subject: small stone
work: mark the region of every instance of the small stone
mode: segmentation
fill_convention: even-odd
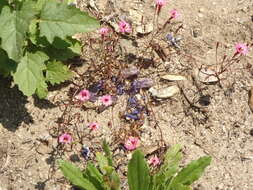
[[[52,151],[52,149],[48,146],[43,143],[40,143],[36,150],[37,150],[38,153],[43,154],[50,154]]]
[[[218,82],[219,79],[218,78],[216,75],[216,71],[210,68],[202,68],[200,69],[199,69],[197,74],[198,78],[198,80],[204,83],[213,83]]]
[[[187,80],[187,78],[181,75],[178,75],[168,74],[161,77],[161,78],[165,80],[172,81],[176,81]]]
[[[199,11],[199,13],[203,13],[205,11],[204,8],[200,8]]]
[[[174,85],[172,86],[171,86],[164,88],[160,88],[160,89],[157,87],[153,87],[149,89],[149,91],[151,94],[153,96],[157,98],[161,98],[162,99],[171,97],[180,91],[181,90],[177,87],[179,86]]]
[[[198,13],[198,17],[201,18],[205,17],[204,16],[202,13]]]

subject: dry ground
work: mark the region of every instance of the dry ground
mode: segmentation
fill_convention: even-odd
[[[162,10],[160,22],[164,21],[170,9],[175,8],[180,11],[181,17],[179,21],[183,23],[184,27],[180,33],[182,40],[181,46],[188,54],[193,56],[196,61],[193,63],[176,56],[168,62],[167,73],[186,74],[189,80],[180,84],[190,101],[197,100],[203,95],[210,95],[211,103],[206,108],[206,114],[200,113],[191,109],[183,96],[179,94],[168,100],[164,101],[159,105],[153,108],[163,133],[166,143],[170,145],[177,143],[183,144],[184,159],[183,164],[187,163],[191,160],[207,154],[213,156],[213,162],[204,175],[195,185],[195,190],[253,190],[253,124],[253,115],[248,106],[248,91],[253,85],[253,70],[239,69],[248,64],[252,64],[252,51],[239,65],[226,75],[222,83],[222,88],[217,85],[205,85],[199,82],[194,83],[191,78],[194,74],[194,67],[198,68],[202,64],[206,65],[215,63],[215,48],[217,40],[225,45],[230,55],[236,42],[252,42],[253,28],[252,18],[253,8],[253,0],[183,0],[179,1],[169,0],[166,9]],[[55,159],[54,155],[57,144],[56,138],[51,137],[48,131],[62,113],[56,105],[57,101],[65,99],[69,86],[64,86],[50,92],[47,100],[39,100],[33,97],[26,98],[15,87],[9,88],[12,84],[1,78],[0,80],[0,190],[24,190],[43,189],[48,190],[69,189],[70,187],[64,183],[61,173],[57,170],[52,177],[50,170]],[[105,17],[113,12],[127,17],[131,21],[133,26],[139,25],[141,13],[145,17],[144,22],[149,22],[152,18],[154,7],[152,6],[153,0],[115,0],[108,4],[108,0],[95,0],[98,9]],[[94,142],[84,142],[90,146],[98,147],[100,143],[93,143],[99,140],[101,136],[110,140],[112,134],[106,123],[111,120],[111,109],[97,115],[91,110],[88,114],[90,120],[95,119],[104,127],[95,135]],[[142,137],[145,145],[149,145],[159,139],[159,133],[154,129],[147,129]],[[117,117],[118,111],[122,111],[123,101],[114,108],[114,123],[115,131],[120,125]],[[125,40],[123,44],[126,52],[135,53],[139,51]],[[65,158],[75,157],[76,162],[85,162],[76,155],[76,157],[67,152]],[[40,139],[47,139],[50,144],[44,145]],[[82,1],[78,6],[85,7],[87,1]],[[155,74],[151,76],[156,80],[159,75]],[[152,139],[148,140],[150,133],[152,133]],[[84,118],[88,115],[82,112]],[[182,69],[188,68],[183,73]]]

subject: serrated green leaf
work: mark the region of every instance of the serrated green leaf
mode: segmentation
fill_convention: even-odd
[[[46,74],[46,81],[50,82],[52,85],[57,84],[58,84],[65,81],[66,80],[70,80],[73,75],[74,74],[70,71],[69,70],[67,66],[60,62],[59,62],[53,61],[55,62],[49,62],[46,67],[47,67]]]
[[[0,74],[1,74],[5,77],[7,77],[10,73],[15,71],[17,66],[17,64],[13,61],[9,59],[7,54],[4,50],[0,48]]]
[[[51,44],[53,42],[55,37],[60,37],[58,38],[64,39],[68,36],[72,36],[76,33],[93,31],[99,27],[99,22],[95,19],[89,16],[87,13],[83,12],[76,8],[72,6],[68,6],[66,2],[65,3],[61,3],[54,0],[48,0],[48,2],[44,4],[41,11],[40,18],[40,36],[46,36],[46,37]]]
[[[30,96],[35,93],[36,88],[37,88],[41,85],[41,81],[45,80],[44,79],[43,76],[43,72],[46,68],[46,67],[44,63],[47,59],[48,61],[48,56],[41,52],[31,53],[27,52],[24,57],[21,58],[20,62],[17,67],[17,69],[15,73],[13,73],[14,82],[18,85],[19,89],[23,92],[24,95],[29,96]]]
[[[203,173],[205,169],[211,162],[211,157],[207,156],[203,156],[205,157],[202,157],[197,160],[193,161],[180,171],[173,179],[170,185],[171,189],[173,189],[175,185],[180,184],[186,185],[190,185],[195,181],[199,179],[199,178]]]
[[[83,177],[81,170],[72,164],[68,162],[62,160],[58,162],[61,170],[62,171],[64,176],[74,185],[82,189],[83,190],[97,190],[93,184]]]
[[[136,150],[133,154],[131,159],[128,165],[128,179],[129,189],[132,190],[148,190],[150,182],[149,169],[146,162],[143,154],[140,150]]]
[[[19,61],[22,56],[23,52],[23,47],[25,43],[26,38],[26,34],[28,31],[29,26],[30,22],[35,16],[37,13],[34,7],[35,7],[35,2],[33,1],[24,1],[24,2],[20,4],[22,5],[20,9],[11,11],[10,7],[6,6],[4,6],[0,15],[0,21],[1,19],[0,25],[1,31],[0,29],[1,46],[7,53],[9,58],[10,58],[16,61]]]

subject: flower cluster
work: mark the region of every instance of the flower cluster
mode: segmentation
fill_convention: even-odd
[[[78,93],[79,94],[75,96],[76,99],[82,102],[90,100],[91,96],[91,94],[88,90],[84,89],[82,90]],[[105,106],[109,106],[112,105],[113,102],[112,97],[111,95],[105,95],[99,98],[99,99],[101,103]]]

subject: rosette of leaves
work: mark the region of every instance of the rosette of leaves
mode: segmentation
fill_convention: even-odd
[[[155,173],[151,173],[144,156],[140,150],[136,150],[133,154],[131,159],[128,165],[128,180],[129,190],[191,190],[191,185],[194,181],[198,180],[203,173],[205,169],[211,163],[211,157],[207,156],[202,157],[197,160],[193,161],[183,168],[180,169],[179,164],[182,158],[182,154],[180,150],[181,149],[180,145],[174,145],[165,155],[164,162],[159,171]],[[119,178],[115,170],[112,165],[112,157],[108,145],[104,142],[104,149],[106,153],[105,155],[98,153],[97,156],[98,165],[99,165],[98,170],[92,163],[88,163],[87,167],[83,172],[79,169],[70,163],[65,161],[60,161],[60,168],[67,179],[74,185],[83,190],[118,190],[120,187]]]
[[[0,74],[6,77],[11,75],[15,83],[25,96],[30,96],[35,93],[41,98],[47,97],[47,87],[49,83],[53,85],[58,84],[72,77],[72,73],[63,62],[81,54],[81,46],[80,42],[70,37],[77,33],[92,31],[99,27],[99,22],[86,13],[81,11],[74,6],[69,6],[67,0],[60,1],[56,0],[0,0]]]

